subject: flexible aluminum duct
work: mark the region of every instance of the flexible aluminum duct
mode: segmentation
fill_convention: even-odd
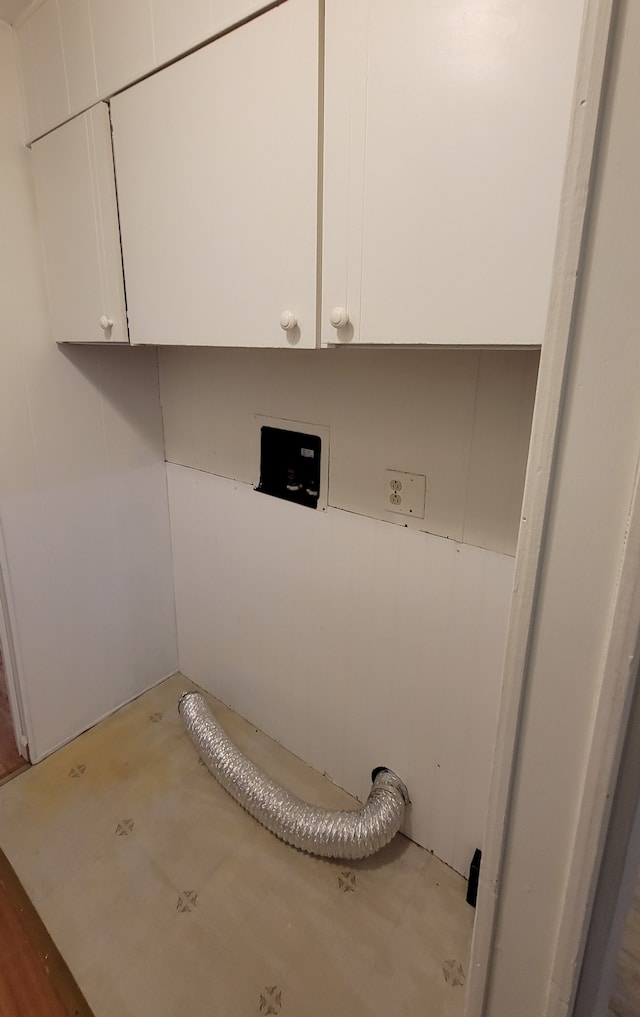
[[[335,811],[311,805],[299,799],[269,777],[241,753],[214,718],[200,694],[189,692],[181,697],[178,708],[188,732],[202,760],[221,785],[243,808],[280,839],[306,852],[326,857],[353,859],[367,857],[385,846],[398,831],[409,799],[406,787],[396,774],[384,767],[377,771],[367,801],[359,810]]]

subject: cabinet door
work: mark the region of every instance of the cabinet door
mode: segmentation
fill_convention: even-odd
[[[158,66],[176,57],[196,45],[225,31],[270,5],[268,0],[183,0],[179,4],[174,0],[151,0],[155,64]]]
[[[48,292],[51,329],[55,341],[90,342],[126,342],[128,338],[108,108],[103,102],[84,114],[70,121],[33,144],[32,155]]]
[[[135,343],[278,347],[315,345],[315,314],[317,206],[317,82],[318,11],[315,0],[289,0],[112,99],[114,146],[131,341]]]
[[[546,320],[584,0],[511,0],[506,4],[488,0],[463,0],[454,4],[433,0],[326,0],[326,32],[323,295],[321,333],[323,342],[538,345],[542,341]],[[340,326],[340,309],[347,310],[349,322]]]

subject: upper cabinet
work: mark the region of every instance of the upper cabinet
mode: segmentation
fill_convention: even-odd
[[[28,138],[33,140],[101,99],[105,99],[190,49],[221,33],[268,6],[269,0],[120,0],[45,0],[16,30],[19,47]]]
[[[46,119],[60,114],[62,97],[101,91],[137,74],[153,58],[158,63],[207,32],[223,32],[212,41],[112,96],[111,111],[120,225],[118,232],[108,111],[103,103],[33,143],[55,338],[95,339],[95,320],[112,321],[110,338],[127,340],[119,250],[124,261],[130,341],[134,343],[308,348],[336,344],[414,344],[448,346],[540,346],[547,325],[559,224],[579,232],[582,216],[581,194],[561,194],[570,142],[587,174],[594,124],[577,115],[587,101],[597,109],[600,81],[583,90],[590,49],[580,50],[585,0],[461,0],[453,4],[435,0],[289,0],[237,25],[261,5],[253,0],[147,0],[146,5],[109,0],[48,0],[29,20],[23,42],[35,68],[24,93]],[[71,60],[67,53],[73,25],[79,41],[92,31],[91,58]],[[36,58],[47,37],[52,40],[46,61]],[[580,94],[575,91],[576,71],[583,73]],[[117,43],[126,26],[127,46]]]
[[[51,330],[54,340],[78,342],[126,342],[128,338],[108,107],[101,103],[86,113],[70,121],[32,145],[32,156],[48,293]]]
[[[318,107],[318,10],[315,0],[290,0],[113,98],[111,108],[130,334],[133,343],[245,346],[313,347],[316,342],[317,157]]]
[[[464,0],[454,3],[429,0],[326,0],[322,312],[321,342],[510,345],[541,344],[547,315],[584,4],[582,0]]]

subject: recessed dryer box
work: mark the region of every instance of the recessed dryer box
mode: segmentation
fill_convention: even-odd
[[[327,500],[328,478],[329,427],[256,415],[259,437],[259,454],[258,479],[255,487],[257,491],[312,508],[326,509]]]

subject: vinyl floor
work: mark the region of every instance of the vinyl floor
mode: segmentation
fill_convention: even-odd
[[[176,712],[179,695],[193,684],[177,674],[0,789],[0,843],[96,1017],[328,1017],[458,1017],[462,1016],[474,911],[465,903],[466,881],[426,851],[400,836],[374,858],[350,864],[313,858],[284,845],[248,816],[220,787],[201,764]],[[353,799],[228,709],[212,701],[215,713],[237,746],[301,798],[332,808],[354,807]]]

